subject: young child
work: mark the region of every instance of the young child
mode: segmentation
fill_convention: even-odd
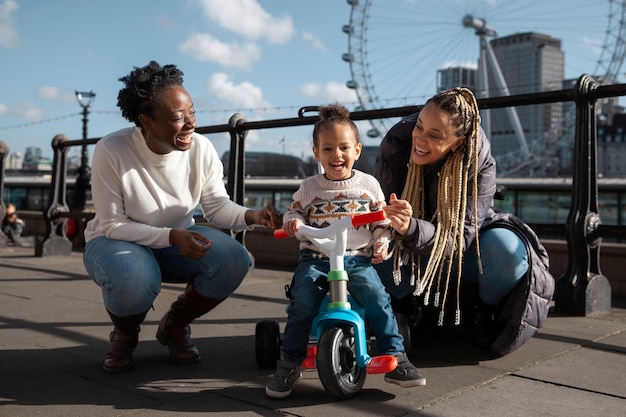
[[[21,236],[25,227],[25,223],[23,219],[19,218],[17,215],[17,211],[15,205],[9,203],[6,208],[6,213],[5,217],[2,222],[2,230],[7,236],[12,243],[17,246],[22,246],[18,243],[20,243]]]
[[[326,173],[313,176],[305,180],[294,194],[292,204],[283,217],[283,229],[292,237],[300,226],[307,225],[322,228],[346,216],[383,210],[384,196],[377,180],[372,176],[353,169],[353,165],[360,155],[362,147],[357,127],[349,117],[349,112],[345,107],[335,104],[320,108],[320,119],[315,125],[313,132],[313,151],[316,159],[323,167]],[[380,263],[386,258],[390,236],[389,220],[348,230],[348,244],[344,259],[344,267],[349,276],[348,289],[353,298],[363,307],[376,339],[377,349],[382,354],[394,355],[398,360],[398,368],[385,375],[385,381],[407,387],[425,385],[426,381],[405,355],[403,343],[390,303],[390,298],[371,263]],[[277,369],[272,379],[266,386],[266,395],[275,398],[284,398],[290,395],[293,387],[301,378],[300,365],[305,358],[312,324],[327,290],[318,280],[325,283],[330,267],[329,259],[317,250],[312,242],[302,239],[300,245],[299,263],[295,271],[291,288],[291,298],[287,311],[288,317],[281,349],[281,359],[277,361]]]

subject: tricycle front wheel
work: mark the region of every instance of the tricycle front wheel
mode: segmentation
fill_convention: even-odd
[[[317,356],[317,367],[319,376],[322,383],[327,392],[340,399],[347,399],[352,397],[358,393],[362,388],[364,384],[366,376],[366,370],[358,366],[356,362],[356,348],[352,326],[332,326],[324,330],[318,343]]]

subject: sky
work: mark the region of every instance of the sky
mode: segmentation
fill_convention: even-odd
[[[489,17],[501,35],[536,30],[562,39],[566,58],[566,76],[575,78],[594,71],[608,25],[609,2],[591,2],[587,0],[373,0],[364,36],[350,38],[341,28],[360,17],[345,0],[113,0],[101,1],[69,0],[0,0],[0,140],[8,145],[10,152],[24,152],[27,146],[41,146],[44,156],[52,157],[51,140],[59,132],[73,139],[82,139],[82,110],[74,91],[93,91],[96,95],[89,109],[88,138],[96,138],[129,125],[117,108],[117,94],[122,85],[119,78],[154,59],[161,64],[176,64],[184,73],[184,84],[195,104],[198,126],[225,124],[234,113],[241,113],[250,121],[296,117],[299,107],[338,102],[353,110],[358,104],[357,93],[345,85],[357,69],[343,60],[342,55],[362,48],[361,39],[380,48],[367,50],[367,60],[361,68],[370,68],[370,84],[375,86],[378,103],[384,106],[419,104],[435,92],[432,77],[448,53],[456,63],[472,61],[475,51],[466,58],[458,47],[478,44],[471,30],[459,24],[465,14]],[[310,156],[312,125],[297,128],[249,132],[245,150],[282,152],[300,157]],[[208,136],[221,154],[228,149],[229,139],[225,133]],[[417,75],[419,66],[426,66],[430,79],[407,78],[391,69]],[[367,138],[368,123],[358,123],[365,145],[377,145],[381,139]],[[416,88],[404,86],[405,78]],[[79,146],[69,152],[77,156]],[[422,19],[416,24],[408,19]]]

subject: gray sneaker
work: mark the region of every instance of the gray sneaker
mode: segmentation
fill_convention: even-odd
[[[266,386],[266,395],[273,398],[285,398],[292,394],[292,388],[301,378],[301,374],[299,365],[295,363],[282,360],[278,360],[276,372],[274,374],[271,381]]]
[[[396,355],[395,355],[398,361],[398,365],[395,370],[386,374],[384,378],[385,382],[396,384],[404,388],[406,388],[426,385],[426,379],[421,375],[419,371],[409,360],[405,353],[401,353]]]

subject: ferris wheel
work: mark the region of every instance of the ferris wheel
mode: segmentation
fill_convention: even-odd
[[[463,21],[469,16],[477,18],[494,30],[494,35],[502,37],[518,33],[536,32],[561,40],[565,58],[565,79],[576,79],[583,74],[593,75],[598,83],[617,83],[621,77],[620,71],[626,52],[626,0],[606,0],[599,2],[584,0],[556,1],[534,0],[394,0],[346,0],[350,7],[350,22],[342,29],[348,36],[348,52],[343,55],[343,60],[349,63],[351,78],[346,85],[356,91],[361,109],[366,110],[420,104],[437,92],[438,70],[454,66],[477,67],[480,46],[477,36]],[[381,137],[397,120],[391,119],[371,120],[372,129],[367,132],[369,137]]]

